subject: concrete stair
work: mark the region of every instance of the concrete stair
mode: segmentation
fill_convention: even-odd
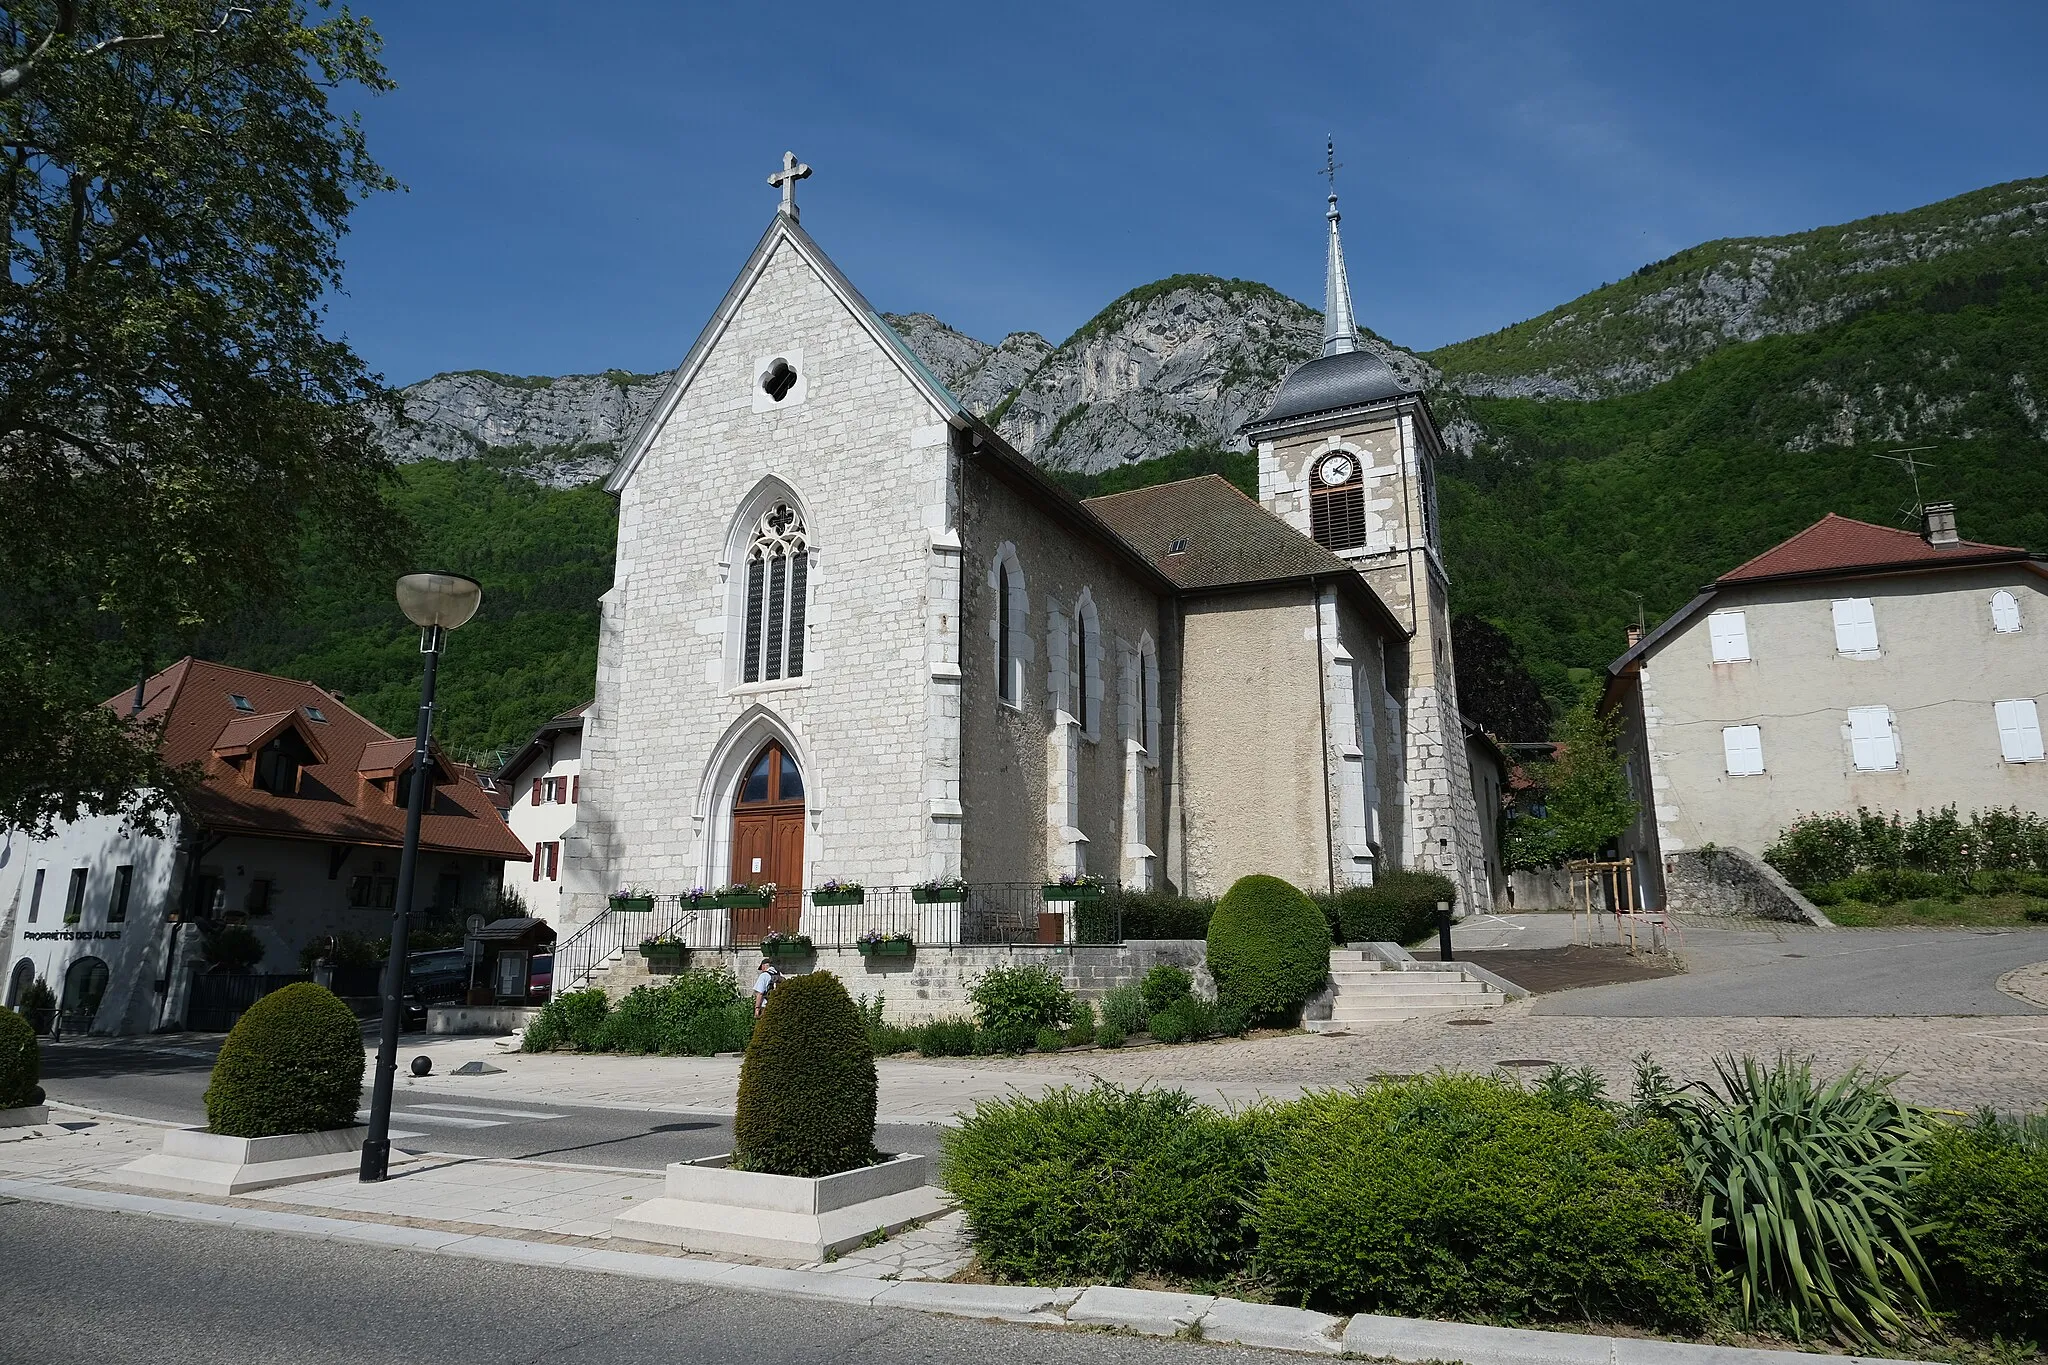
[[[1312,1032],[1346,1031],[1358,1026],[1436,1015],[1497,1008],[1512,997],[1492,979],[1465,964],[1418,963],[1396,945],[1376,945],[1367,948],[1347,947],[1331,949],[1330,972],[1334,997],[1329,1018],[1304,1020],[1304,1027]]]

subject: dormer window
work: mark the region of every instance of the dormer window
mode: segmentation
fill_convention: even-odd
[[[288,731],[267,744],[259,751],[256,759],[255,784],[260,790],[283,796],[298,794],[302,770],[301,756],[297,753],[296,735]]]

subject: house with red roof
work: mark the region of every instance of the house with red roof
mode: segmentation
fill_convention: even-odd
[[[0,927],[9,923],[4,1001],[10,1005],[38,978],[56,991],[65,1032],[134,1033],[184,1025],[193,976],[208,970],[204,942],[208,926],[246,924],[262,948],[256,974],[298,973],[303,949],[333,935],[350,934],[372,940],[388,936],[407,804],[415,773],[414,741],[394,737],[313,684],[187,658],[104,703],[143,724],[159,726],[165,760],[191,774],[178,814],[159,837],[131,828],[117,817],[91,817],[59,827],[48,840],[9,834],[7,866],[0,868]],[[473,768],[450,761],[434,747],[425,779],[433,788],[423,819],[414,904],[426,917],[458,918],[494,910],[505,864],[530,856],[493,805]]]
[[[2011,807],[2048,812],[2048,773],[2041,714],[2048,692],[2048,561],[2024,549],[1962,540],[1953,504],[1929,504],[1918,533],[1831,515],[1723,575],[1610,664],[1603,708],[1621,721],[1620,752],[1640,814],[1623,844],[1648,906],[1662,904],[1669,858],[1709,845],[1761,854],[1800,814],[1830,810]]]

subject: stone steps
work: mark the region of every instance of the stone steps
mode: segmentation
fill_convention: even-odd
[[[1340,1031],[1354,1027],[1450,1013],[1465,1013],[1499,1007],[1509,998],[1487,980],[1453,964],[1447,967],[1414,963],[1397,949],[1388,949],[1398,960],[1390,962],[1370,949],[1334,948],[1330,956],[1330,974],[1335,993],[1330,1018],[1304,1021],[1310,1032]]]

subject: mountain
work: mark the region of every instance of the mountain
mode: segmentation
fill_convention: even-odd
[[[1426,390],[1454,448],[1439,481],[1454,607],[1507,629],[1554,701],[1566,700],[1621,648],[1624,623],[1673,611],[1703,582],[1830,511],[1896,525],[1914,493],[1887,450],[1925,444],[1924,495],[1958,501],[1966,537],[2048,548],[2048,179],[2000,185],[1917,209],[1793,235],[1707,242],[1513,327],[1418,356],[1370,335],[1365,343]],[[519,743],[539,720],[587,696],[595,660],[595,598],[610,581],[611,501],[592,486],[667,378],[613,372],[548,379],[465,371],[436,376],[401,392],[409,420],[385,437],[408,464],[393,502],[413,530],[413,560],[473,572],[487,585],[484,611],[456,644],[487,669],[445,713],[450,747],[478,755]],[[990,345],[922,313],[887,320],[962,401],[1077,493],[1111,491],[1205,471],[1254,482],[1237,428],[1321,339],[1317,311],[1254,282],[1179,275],[1126,293],[1057,346],[1024,331]],[[212,643],[218,656],[343,687],[379,723],[405,731],[417,653],[389,607],[388,577],[346,570],[314,545],[299,604]]]

